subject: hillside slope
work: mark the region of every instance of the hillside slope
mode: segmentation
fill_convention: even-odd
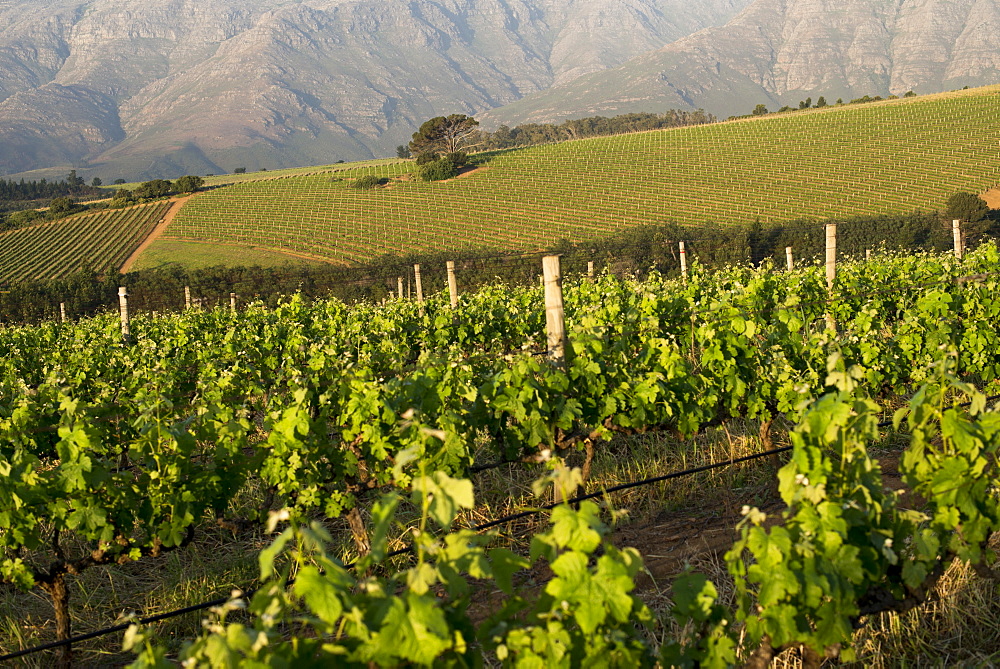
[[[757,0],[724,26],[711,28],[634,59],[617,68],[591,74],[522,99],[483,116],[490,125],[554,121],[573,117],[671,108],[684,109],[703,108],[722,117],[749,113],[757,103],[767,104],[772,111],[783,105],[797,106],[798,101],[824,95],[828,101],[908,92],[932,93],[959,88],[1000,83],[1000,6],[993,0]]]
[[[231,185],[196,196],[184,207],[164,233],[164,238],[274,248],[344,263],[368,260],[382,254],[440,250],[472,245],[531,250],[561,239],[582,240],[633,225],[673,222],[688,225],[782,222],[802,218],[816,219],[939,210],[950,195],[959,190],[981,192],[1000,184],[1000,86],[941,95],[768,116],[760,119],[576,141],[478,156],[479,168],[447,182],[425,183],[412,177],[413,163],[407,161]],[[348,187],[362,173],[393,179],[387,187],[362,192]]]
[[[425,120],[440,113],[477,113],[585,74],[614,66],[705,27],[723,23],[750,0],[243,0],[0,0],[0,147],[0,175],[73,163],[85,176],[144,178],[227,172],[241,165],[253,170],[389,155]]]

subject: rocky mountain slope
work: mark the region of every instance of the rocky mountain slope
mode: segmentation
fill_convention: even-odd
[[[389,155],[425,119],[441,113],[478,113],[622,63],[703,28],[724,23],[750,2],[743,0],[0,0],[0,175],[55,165],[75,165],[88,176],[141,178],[226,171],[242,165],[251,170]]]
[[[927,93],[1000,82],[1000,4],[994,0],[756,0],[724,26],[709,28],[614,68],[592,73],[492,112],[485,119],[492,123],[551,122],[569,117],[666,108],[703,108],[721,116],[749,113],[760,102],[772,109],[822,95],[829,101],[872,95],[901,95],[910,90]]]

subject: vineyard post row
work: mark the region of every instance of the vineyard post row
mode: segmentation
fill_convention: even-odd
[[[121,331],[123,342],[128,345],[130,332],[129,331],[129,319],[127,299],[127,291],[126,287],[119,287],[118,293],[119,299],[119,308],[121,324]]]
[[[826,253],[826,274],[828,290],[832,290],[836,277],[837,223],[826,223],[825,227]],[[446,266],[451,305],[453,309],[458,307],[458,293],[455,261],[446,261]],[[952,221],[954,255],[958,260],[964,256],[964,232],[961,226],[961,220],[957,219]],[[413,267],[416,297],[422,315],[424,301],[420,265],[416,263]],[[678,242],[681,273],[683,278],[687,278],[687,254],[685,241]],[[789,246],[785,249],[787,270],[791,272],[794,268],[793,246]],[[189,286],[184,286],[185,309],[191,309],[194,302]],[[59,302],[59,316],[62,323],[67,321],[65,303]],[[402,300],[404,295],[401,276],[397,280],[397,297]],[[595,269],[594,261],[587,261],[587,276],[593,278]],[[234,312],[237,307],[237,295],[230,292],[230,307]],[[127,307],[123,308],[123,334],[127,329]],[[544,275],[545,265],[545,258],[543,258],[543,276],[539,277],[541,285],[546,286],[548,282]],[[123,295],[124,287],[119,287],[120,304],[128,295]],[[865,249],[865,260],[871,260],[871,249]],[[197,298],[198,307],[202,298]],[[561,272],[558,279],[561,283]]]

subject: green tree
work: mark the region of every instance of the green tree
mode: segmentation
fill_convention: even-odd
[[[986,218],[990,211],[989,206],[977,194],[966,192],[957,192],[949,198],[946,204],[945,215],[948,220],[958,219],[963,221],[972,223],[980,221]]]
[[[807,97],[806,100],[799,102],[799,109],[809,109],[812,105],[812,101],[811,97]]]
[[[409,147],[413,154],[421,154],[430,152],[439,153],[453,153],[458,152],[467,145],[468,140],[476,135],[479,122],[474,118],[461,114],[453,114],[446,117],[442,116],[433,118],[422,124],[419,130],[413,134]]]
[[[74,207],[74,203],[72,199],[67,197],[59,197],[52,200],[49,206],[49,211],[50,217],[55,218],[67,215],[73,211]]]
[[[137,198],[153,198],[166,196],[173,192],[173,184],[169,181],[160,179],[156,179],[142,183],[133,193]]]
[[[98,177],[94,177],[91,183],[91,186],[95,188],[101,187],[103,185],[103,181]]]
[[[764,104],[757,104],[755,108],[753,109],[752,114],[754,116],[762,116],[767,114],[770,112]]]
[[[113,184],[116,185],[121,185],[126,183],[125,179],[121,178],[118,178],[114,180]]]
[[[820,96],[817,101],[815,106],[818,108],[824,107],[828,105],[828,104],[824,96]]]
[[[497,129],[491,136],[491,143],[494,148],[502,149],[511,147],[516,143],[514,135],[510,127],[506,125],[500,125]]]
[[[235,174],[245,174],[247,170],[246,167],[238,167],[233,170],[234,175]]]
[[[174,190],[180,193],[193,193],[198,191],[203,185],[204,181],[201,177],[194,175],[186,175],[176,180],[174,187]]]
[[[85,180],[77,175],[77,171],[74,169],[69,172],[66,180],[69,187],[71,191],[79,188],[85,185]]]
[[[396,148],[396,154],[398,158],[404,159],[408,159],[412,157],[412,153],[408,145],[398,145]]]

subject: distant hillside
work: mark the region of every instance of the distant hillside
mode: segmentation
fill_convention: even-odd
[[[532,250],[561,239],[584,240],[630,226],[671,222],[685,225],[762,223],[940,210],[949,196],[960,190],[982,192],[1000,183],[1000,86],[941,95],[772,115],[758,119],[576,141],[476,156],[477,169],[447,182],[426,183],[413,178],[414,163],[407,161],[355,167],[344,164],[338,171],[235,184],[203,193],[188,201],[165,232],[163,238],[218,244],[219,262],[226,263],[225,248],[261,247],[345,263],[369,260],[382,254],[452,249],[470,245]],[[385,187],[363,192],[349,187],[362,174],[376,174],[392,181]]]
[[[548,122],[596,114],[610,115],[633,111],[703,108],[722,117],[749,113],[757,103],[767,104],[772,111],[784,105],[797,106],[798,101],[823,95],[829,101],[879,95],[940,92],[959,88],[1000,83],[1000,5],[993,0],[757,0],[724,26],[707,29],[614,68],[597,72],[534,94],[483,116],[488,125]]]
[[[750,0],[228,0],[27,0],[0,3],[0,176],[47,167],[78,167],[83,177],[142,179],[226,172],[244,166],[250,171],[392,155],[423,120],[442,113],[478,113],[585,74],[611,67],[705,27],[724,23]]]

